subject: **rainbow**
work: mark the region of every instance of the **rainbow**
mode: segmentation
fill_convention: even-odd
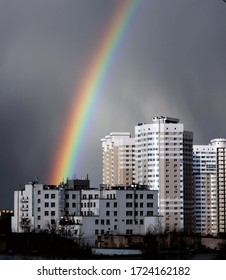
[[[90,119],[92,110],[99,97],[107,75],[116,55],[117,50],[126,32],[126,30],[136,9],[139,0],[120,0],[115,12],[110,20],[98,45],[91,57],[88,69],[86,69],[84,77],[75,92],[75,96],[71,103],[73,105],[69,109],[69,114],[66,120],[66,125],[62,133],[62,138],[59,139],[59,143],[53,158],[53,163],[50,170],[50,176],[48,182],[52,184],[58,184],[68,178],[72,178],[79,159],[79,154],[82,148],[82,144]]]

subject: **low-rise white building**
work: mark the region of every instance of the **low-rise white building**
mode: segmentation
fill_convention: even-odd
[[[66,226],[73,238],[93,246],[97,244],[98,236],[105,234],[128,234],[144,234],[152,227],[154,227],[158,220],[158,192],[155,190],[151,190],[144,186],[131,186],[113,187],[109,189],[100,188],[96,189],[89,188],[89,180],[69,180],[66,185],[54,186],[44,185],[34,182],[27,184],[20,190],[15,191],[14,196],[14,215],[12,218],[12,231],[16,232],[49,230],[64,231]]]
[[[34,213],[33,209],[34,209],[33,205],[34,189],[32,183],[27,183],[29,184],[25,184],[23,188],[14,192],[14,215],[12,218],[12,231],[15,232],[22,232],[30,230],[31,226],[32,228],[34,224]]]

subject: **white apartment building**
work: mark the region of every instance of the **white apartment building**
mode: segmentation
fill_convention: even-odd
[[[132,185],[134,182],[134,154],[135,142],[134,138],[131,138],[131,134],[128,132],[113,132],[108,135],[105,138],[101,139],[102,145],[102,182],[106,187],[110,186],[114,186],[123,185],[123,186]]]
[[[130,133],[112,133],[102,139],[103,159],[103,184],[121,185],[120,184],[118,167],[123,165],[127,171],[127,180],[130,184],[134,182],[139,185],[147,185],[150,189],[158,191],[159,195],[159,213],[163,218],[165,228],[171,230],[183,230],[190,232],[194,232],[194,191],[192,181],[192,159],[193,133],[185,130],[183,124],[179,123],[179,119],[161,116],[153,118],[153,123],[149,124],[141,123],[135,127],[135,139],[131,138]],[[124,152],[120,157],[119,148],[123,146]],[[126,141],[132,142],[125,144]],[[126,181],[122,181],[126,185]]]
[[[29,230],[34,224],[33,202],[34,192],[34,188],[30,186],[32,183],[28,184],[25,184],[24,188],[20,190],[14,192],[14,214],[12,218],[12,231],[15,232],[23,232]]]
[[[221,233],[225,233],[226,231],[226,139],[214,139],[211,143],[217,145],[217,164],[216,168],[217,178],[217,196],[218,206],[217,204],[218,212],[218,232]]]
[[[59,217],[64,216],[64,189],[61,187],[52,186],[40,184],[36,182],[29,182],[31,183],[25,184],[23,188],[14,192],[14,215],[12,218],[12,232],[25,232],[35,230],[39,230],[50,229],[51,225],[55,224]]]
[[[195,232],[205,235],[208,234],[217,234],[217,199],[216,176],[216,146],[209,145],[193,145],[193,177],[195,193],[195,203],[194,207],[195,215]]]
[[[12,231],[17,232],[47,230],[55,229],[62,232],[63,227],[69,225],[69,230],[73,232],[74,238],[92,246],[97,246],[98,235],[107,234],[144,234],[151,228],[156,226],[161,218],[158,215],[158,192],[141,186],[137,187],[112,187],[112,189],[92,189],[87,185],[81,184],[82,180],[77,181],[75,180],[69,180],[67,184],[63,186],[49,186],[40,184],[36,182],[26,184],[23,189],[14,192],[14,215],[12,218]]]
[[[226,178],[225,169],[226,139],[218,138],[211,140],[210,145],[194,145],[193,150],[193,173],[195,192],[195,216],[196,232],[204,235],[208,234],[217,235],[218,232],[226,232],[226,225],[225,221],[226,217],[226,205],[225,184]]]
[[[159,194],[159,214],[163,216],[164,223],[165,227],[171,230],[175,229],[180,230],[184,230],[190,232],[194,230],[193,225],[193,198],[192,175],[192,158],[193,132],[185,131],[183,123],[179,123],[179,119],[160,116],[162,117],[153,117],[153,124],[138,124],[135,128],[135,182],[139,184],[145,184],[154,190],[158,190]]]
[[[115,189],[108,190],[104,189],[100,190],[93,190],[92,193],[83,190],[82,194],[81,205],[83,210],[80,216],[75,216],[74,219],[80,221],[80,224],[78,224],[76,230],[81,233],[86,243],[98,246],[97,241],[97,236],[105,234],[118,235],[145,234],[148,230],[157,225],[160,218],[158,215],[157,201],[158,197],[157,192],[147,189],[125,188],[115,187]]]

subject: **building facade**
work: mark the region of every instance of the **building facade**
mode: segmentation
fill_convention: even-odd
[[[27,232],[41,230],[50,229],[55,222],[60,217],[64,215],[64,190],[61,186],[59,187],[48,185],[39,184],[38,182],[30,182],[25,184],[23,188],[14,192],[14,215],[12,218],[12,232]]]
[[[15,232],[53,230],[68,236],[69,234],[76,240],[93,246],[97,245],[98,236],[106,234],[124,234],[128,235],[135,234],[144,234],[149,230],[159,224],[160,217],[158,215],[158,191],[151,190],[144,186],[134,187],[129,186],[119,187],[114,187],[107,189],[100,188],[98,189],[93,189],[88,186],[81,185],[82,179],[79,184],[76,180],[69,180],[66,185],[56,186],[43,185],[36,182],[27,184],[20,190],[14,191],[14,215],[12,218],[12,231]]]
[[[111,186],[120,186],[118,185],[127,186],[134,184],[134,156],[135,142],[134,138],[131,138],[131,134],[128,132],[113,132],[108,135],[105,138],[101,139],[102,145],[102,182],[106,187]]]
[[[194,208],[195,212],[195,232],[203,235],[210,234],[217,234],[218,230],[217,221],[217,199],[216,176],[216,147],[211,145],[194,145],[193,150],[193,180],[195,192],[195,204]]]
[[[153,118],[153,123],[149,124],[141,123],[135,126],[135,139],[131,138],[130,133],[112,133],[108,136],[102,139],[103,159],[103,184],[109,184],[118,185],[122,182],[126,185],[127,183],[139,185],[147,185],[150,189],[158,191],[159,214],[163,217],[165,228],[169,230],[183,230],[189,232],[194,232],[194,190],[192,180],[192,165],[193,133],[184,129],[184,125],[175,118],[161,116]],[[126,171],[126,181],[119,180],[120,168]],[[123,149],[122,154],[119,149]]]
[[[208,234],[215,235],[226,232],[226,225],[225,221],[226,217],[226,201],[225,188],[226,176],[225,171],[226,139],[219,138],[211,140],[210,145],[194,145],[193,152],[193,175],[195,191],[195,216],[196,232],[204,235]]]
[[[217,156],[216,164],[217,184],[217,195],[218,223],[218,232],[221,233],[226,233],[226,139],[215,139],[211,141],[213,146],[213,144],[217,146],[216,151]]]
[[[194,195],[192,181],[192,159],[193,133],[185,130],[183,124],[179,123],[179,119],[161,116],[153,118],[153,124],[139,124],[135,128],[135,182],[139,184],[147,184],[151,189],[158,190],[159,194],[159,214],[163,216],[165,228],[171,230],[184,230],[190,232],[194,231],[193,218],[193,197]]]

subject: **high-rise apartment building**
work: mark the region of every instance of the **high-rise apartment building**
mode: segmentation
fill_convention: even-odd
[[[194,145],[193,150],[193,174],[195,193],[195,218],[196,232],[204,235],[209,234],[215,235],[219,232],[226,232],[226,196],[225,187],[226,177],[225,166],[226,162],[225,158],[226,154],[226,139],[219,138],[211,140],[210,145]]]
[[[131,136],[129,132],[120,133],[118,132],[113,132],[101,140],[102,144],[102,177],[103,175],[102,183],[106,185],[107,187],[112,186],[124,185],[125,186],[133,184],[134,180],[134,158],[135,140]]]
[[[153,117],[153,124],[138,124],[135,128],[135,182],[139,184],[146,184],[152,189],[159,191],[159,214],[163,216],[164,223],[165,227],[171,230],[175,229],[180,230],[184,230],[190,232],[194,230],[193,223],[193,199],[192,170],[192,159],[193,133],[184,130],[184,124],[180,123],[178,118],[162,117]]]
[[[194,207],[195,219],[195,232],[205,235],[208,234],[217,234],[218,229],[217,224],[217,199],[216,176],[216,146],[212,145],[193,145],[193,181],[195,193],[195,203]]]
[[[217,160],[216,164],[217,164],[216,168],[217,178],[217,200],[218,206],[217,204],[218,212],[218,232],[221,233],[226,233],[226,139],[216,139],[212,141],[214,141],[215,145],[217,145]]]

